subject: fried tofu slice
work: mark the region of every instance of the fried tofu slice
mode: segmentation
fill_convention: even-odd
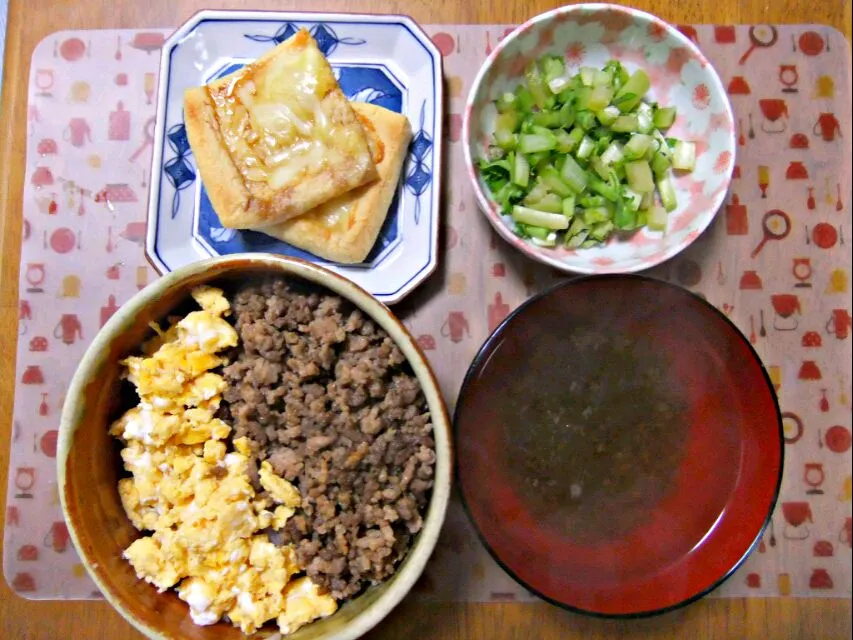
[[[377,178],[378,174],[363,127],[337,83],[329,64],[308,32],[301,30],[262,57],[229,75],[204,86],[187,89],[184,98],[184,115],[187,134],[201,178],[223,226],[238,229],[261,228],[295,217]]]
[[[408,118],[379,106],[365,103],[351,103],[367,132],[370,146],[379,175],[378,180],[343,195],[291,220],[258,230],[331,261],[350,264],[363,262],[375,243],[396,191],[412,133]]]

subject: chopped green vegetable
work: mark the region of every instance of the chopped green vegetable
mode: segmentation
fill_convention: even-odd
[[[667,221],[667,210],[663,207],[656,205],[649,210],[648,215],[648,225],[651,230],[659,231],[663,231],[666,229]]]
[[[517,221],[527,225],[533,225],[554,230],[560,230],[568,228],[569,222],[564,215],[546,212],[518,205],[515,205],[512,210],[512,217]]]
[[[546,56],[526,66],[523,83],[497,97],[493,138],[478,166],[481,178],[504,215],[511,217],[515,233],[544,248],[561,244],[571,249],[600,246],[615,232],[629,232],[645,227],[665,231],[668,213],[677,207],[672,171],[693,171],[696,158],[696,145],[661,133],[675,124],[676,110],[645,100],[651,82],[642,68],[631,74],[617,61],[611,60],[601,69],[582,67],[574,76],[560,57]]]
[[[695,164],[695,146],[693,142],[677,141],[674,150],[672,164],[673,168],[680,171],[692,171]]]

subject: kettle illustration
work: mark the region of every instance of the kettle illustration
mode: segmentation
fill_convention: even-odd
[[[821,113],[817,121],[814,126],[813,133],[822,137],[824,141],[829,142],[834,141],[836,135],[841,136],[840,124],[836,117],[833,113]]]
[[[441,328],[441,335],[446,338],[450,338],[451,342],[456,343],[461,342],[466,333],[470,338],[470,332],[468,320],[463,311],[451,311]]]

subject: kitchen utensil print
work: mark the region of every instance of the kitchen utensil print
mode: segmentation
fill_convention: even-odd
[[[790,233],[792,224],[790,218],[787,213],[778,209],[774,209],[765,213],[762,219],[762,224],[763,236],[760,242],[750,254],[752,258],[756,258],[768,241],[779,241],[785,239]]]
[[[791,501],[782,503],[782,513],[785,520],[785,526],[783,530],[783,537],[788,540],[806,540],[810,535],[810,531],[807,523],[814,524],[813,515],[810,504],[805,501]]]
[[[819,114],[818,118],[813,127],[813,134],[821,138],[826,142],[833,142],[837,136],[841,138],[841,131],[840,124],[834,113],[828,112],[824,112]]]
[[[794,285],[795,288],[812,288],[811,278],[813,271],[810,258],[798,257],[793,259],[792,274],[797,281]]]
[[[774,99],[763,99],[759,100],[759,107],[763,117],[760,127],[763,132],[769,134],[778,134],[786,131],[789,116],[787,102],[782,99],[772,98]]]
[[[48,98],[53,97],[52,90],[55,80],[54,69],[40,68],[35,71],[35,85],[38,90],[37,96]]]
[[[759,165],[757,171],[757,176],[758,184],[761,194],[762,199],[767,199],[767,190],[770,184],[770,173],[769,166],[765,165]]]
[[[114,55],[115,61],[122,61],[122,53],[121,48],[122,44],[121,35],[117,35],[117,39],[116,50]]]
[[[793,294],[775,294],[771,296],[771,303],[775,312],[775,316],[772,327],[777,331],[795,331],[799,325],[798,315],[802,313],[800,301],[797,295]]]
[[[726,206],[726,234],[732,236],[737,235],[747,235],[749,231],[748,216],[748,211],[746,205],[741,204],[739,197],[736,193],[732,195],[731,200]]]
[[[785,93],[798,93],[798,89],[797,85],[799,80],[799,74],[797,66],[792,64],[779,64],[779,82],[783,85],[782,92]]]
[[[450,340],[453,343],[460,343],[466,335],[470,338],[470,329],[468,319],[463,311],[451,311],[441,328],[440,332],[443,337]]]
[[[762,308],[759,312],[760,321],[759,332],[759,336],[763,338],[767,336],[767,331],[765,326],[764,311]]]
[[[763,49],[771,47],[776,44],[778,37],[778,31],[774,25],[757,25],[749,27],[749,34],[750,46],[737,63],[743,66],[756,49]]]
[[[829,400],[827,396],[827,389],[820,389],[821,395],[820,399],[818,403],[818,407],[821,413],[828,413],[830,409],[830,405]],[[820,436],[820,430],[819,432],[819,447],[822,448],[823,442]]]
[[[53,333],[54,338],[61,339],[64,344],[68,345],[72,345],[79,339],[83,340],[82,325],[77,314],[63,314],[56,326]]]
[[[826,325],[826,333],[833,335],[839,340],[843,340],[847,338],[853,328],[853,318],[848,310],[841,308],[837,308],[832,310],[830,317]]]
[[[831,223],[821,222],[812,227],[811,238],[815,245],[820,248],[827,250],[833,248],[840,240],[843,245],[843,236],[841,236],[839,230],[843,228],[840,226],[838,231]]]
[[[804,424],[801,418],[797,414],[787,411],[782,413],[782,420],[783,434],[785,443],[789,445],[797,443],[803,437],[804,431]]]
[[[835,210],[840,213],[844,208],[841,196],[841,187],[840,183],[836,183],[836,195]]]
[[[806,495],[823,495],[825,491],[821,488],[826,478],[825,470],[822,463],[809,462],[804,464],[803,478],[803,482],[810,488],[806,490]]]
[[[816,56],[822,53],[825,48],[825,42],[823,36],[817,32],[809,30],[802,33],[799,38],[798,41],[800,51],[807,56]]]
[[[816,200],[814,194],[814,186],[810,186],[806,188],[808,193],[806,204],[808,210],[812,211],[816,209]]]
[[[131,116],[130,112],[125,109],[123,101],[118,101],[116,109],[110,113],[108,124],[108,139],[112,141],[124,141],[129,140],[130,136]]]

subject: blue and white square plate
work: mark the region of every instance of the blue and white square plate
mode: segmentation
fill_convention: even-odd
[[[305,259],[328,268],[358,284],[387,305],[399,301],[428,276],[437,265],[442,123],[442,74],[440,53],[420,27],[408,17],[393,15],[234,11],[203,11],[195,15],[166,41],[162,54],[145,254],[161,274],[206,257],[247,252],[268,252]],[[223,229],[198,176],[183,122],[183,90],[204,84],[244,66],[304,27],[309,30],[330,62],[344,94],[351,100],[369,102],[407,115],[414,131],[398,191],[373,250],[363,264],[341,265],[320,258],[261,233]]]

